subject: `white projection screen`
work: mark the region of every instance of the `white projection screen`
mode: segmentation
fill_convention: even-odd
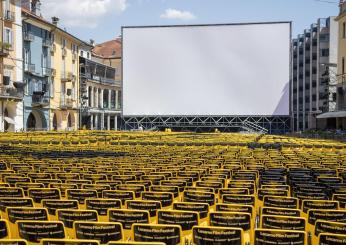
[[[247,116],[289,116],[290,45],[291,33],[291,22],[276,22],[271,23],[208,25],[188,26],[156,26],[122,27],[123,49],[123,116]]]

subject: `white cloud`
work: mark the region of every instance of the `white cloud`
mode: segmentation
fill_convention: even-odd
[[[120,14],[121,12],[125,11],[128,5],[127,0],[46,0],[42,2],[42,13],[44,17],[49,18],[53,16],[59,17],[62,24],[71,27],[85,27],[94,28],[98,26],[98,22],[99,18],[112,13]]]
[[[196,19],[196,16],[192,13],[188,11],[183,11],[175,9],[173,9],[169,8],[171,9],[166,9],[164,13],[162,14],[161,14],[160,18],[171,19],[176,19],[180,20],[187,21],[191,20]]]

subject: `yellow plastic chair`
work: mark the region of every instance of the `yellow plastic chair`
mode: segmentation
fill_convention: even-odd
[[[167,244],[176,245],[182,245],[183,243],[181,228],[180,226],[174,225],[161,225],[139,224],[133,224],[132,229],[132,240],[138,242],[162,242]]]
[[[106,244],[111,241],[122,241],[123,239],[123,231],[122,224],[117,222],[95,222],[75,221],[74,224],[75,235],[74,239],[91,240],[96,240],[100,242],[100,244]]]

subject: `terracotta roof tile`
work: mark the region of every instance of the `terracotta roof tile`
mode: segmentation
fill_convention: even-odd
[[[100,44],[94,45],[96,46],[92,49],[92,53],[97,56],[104,58],[121,58],[121,39],[119,38],[112,40]]]

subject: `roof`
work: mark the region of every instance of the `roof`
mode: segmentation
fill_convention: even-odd
[[[101,58],[109,58],[107,59],[114,58],[121,58],[122,54],[122,43],[120,38],[116,38],[116,39],[104,42],[105,43],[97,44],[92,50],[93,55],[94,55]]]
[[[75,39],[81,43],[81,44],[85,45],[90,46],[90,44],[82,40],[68,32],[61,28],[57,26],[45,19],[41,16],[39,16],[34,14],[30,11],[24,8],[22,8],[22,15],[40,22],[45,25],[46,25],[54,30],[55,29],[56,29],[69,36]],[[23,19],[24,21],[26,20],[24,19]]]
[[[335,118],[346,117],[346,111],[336,111],[334,112],[327,112],[319,115],[315,118],[321,119],[328,118]]]

